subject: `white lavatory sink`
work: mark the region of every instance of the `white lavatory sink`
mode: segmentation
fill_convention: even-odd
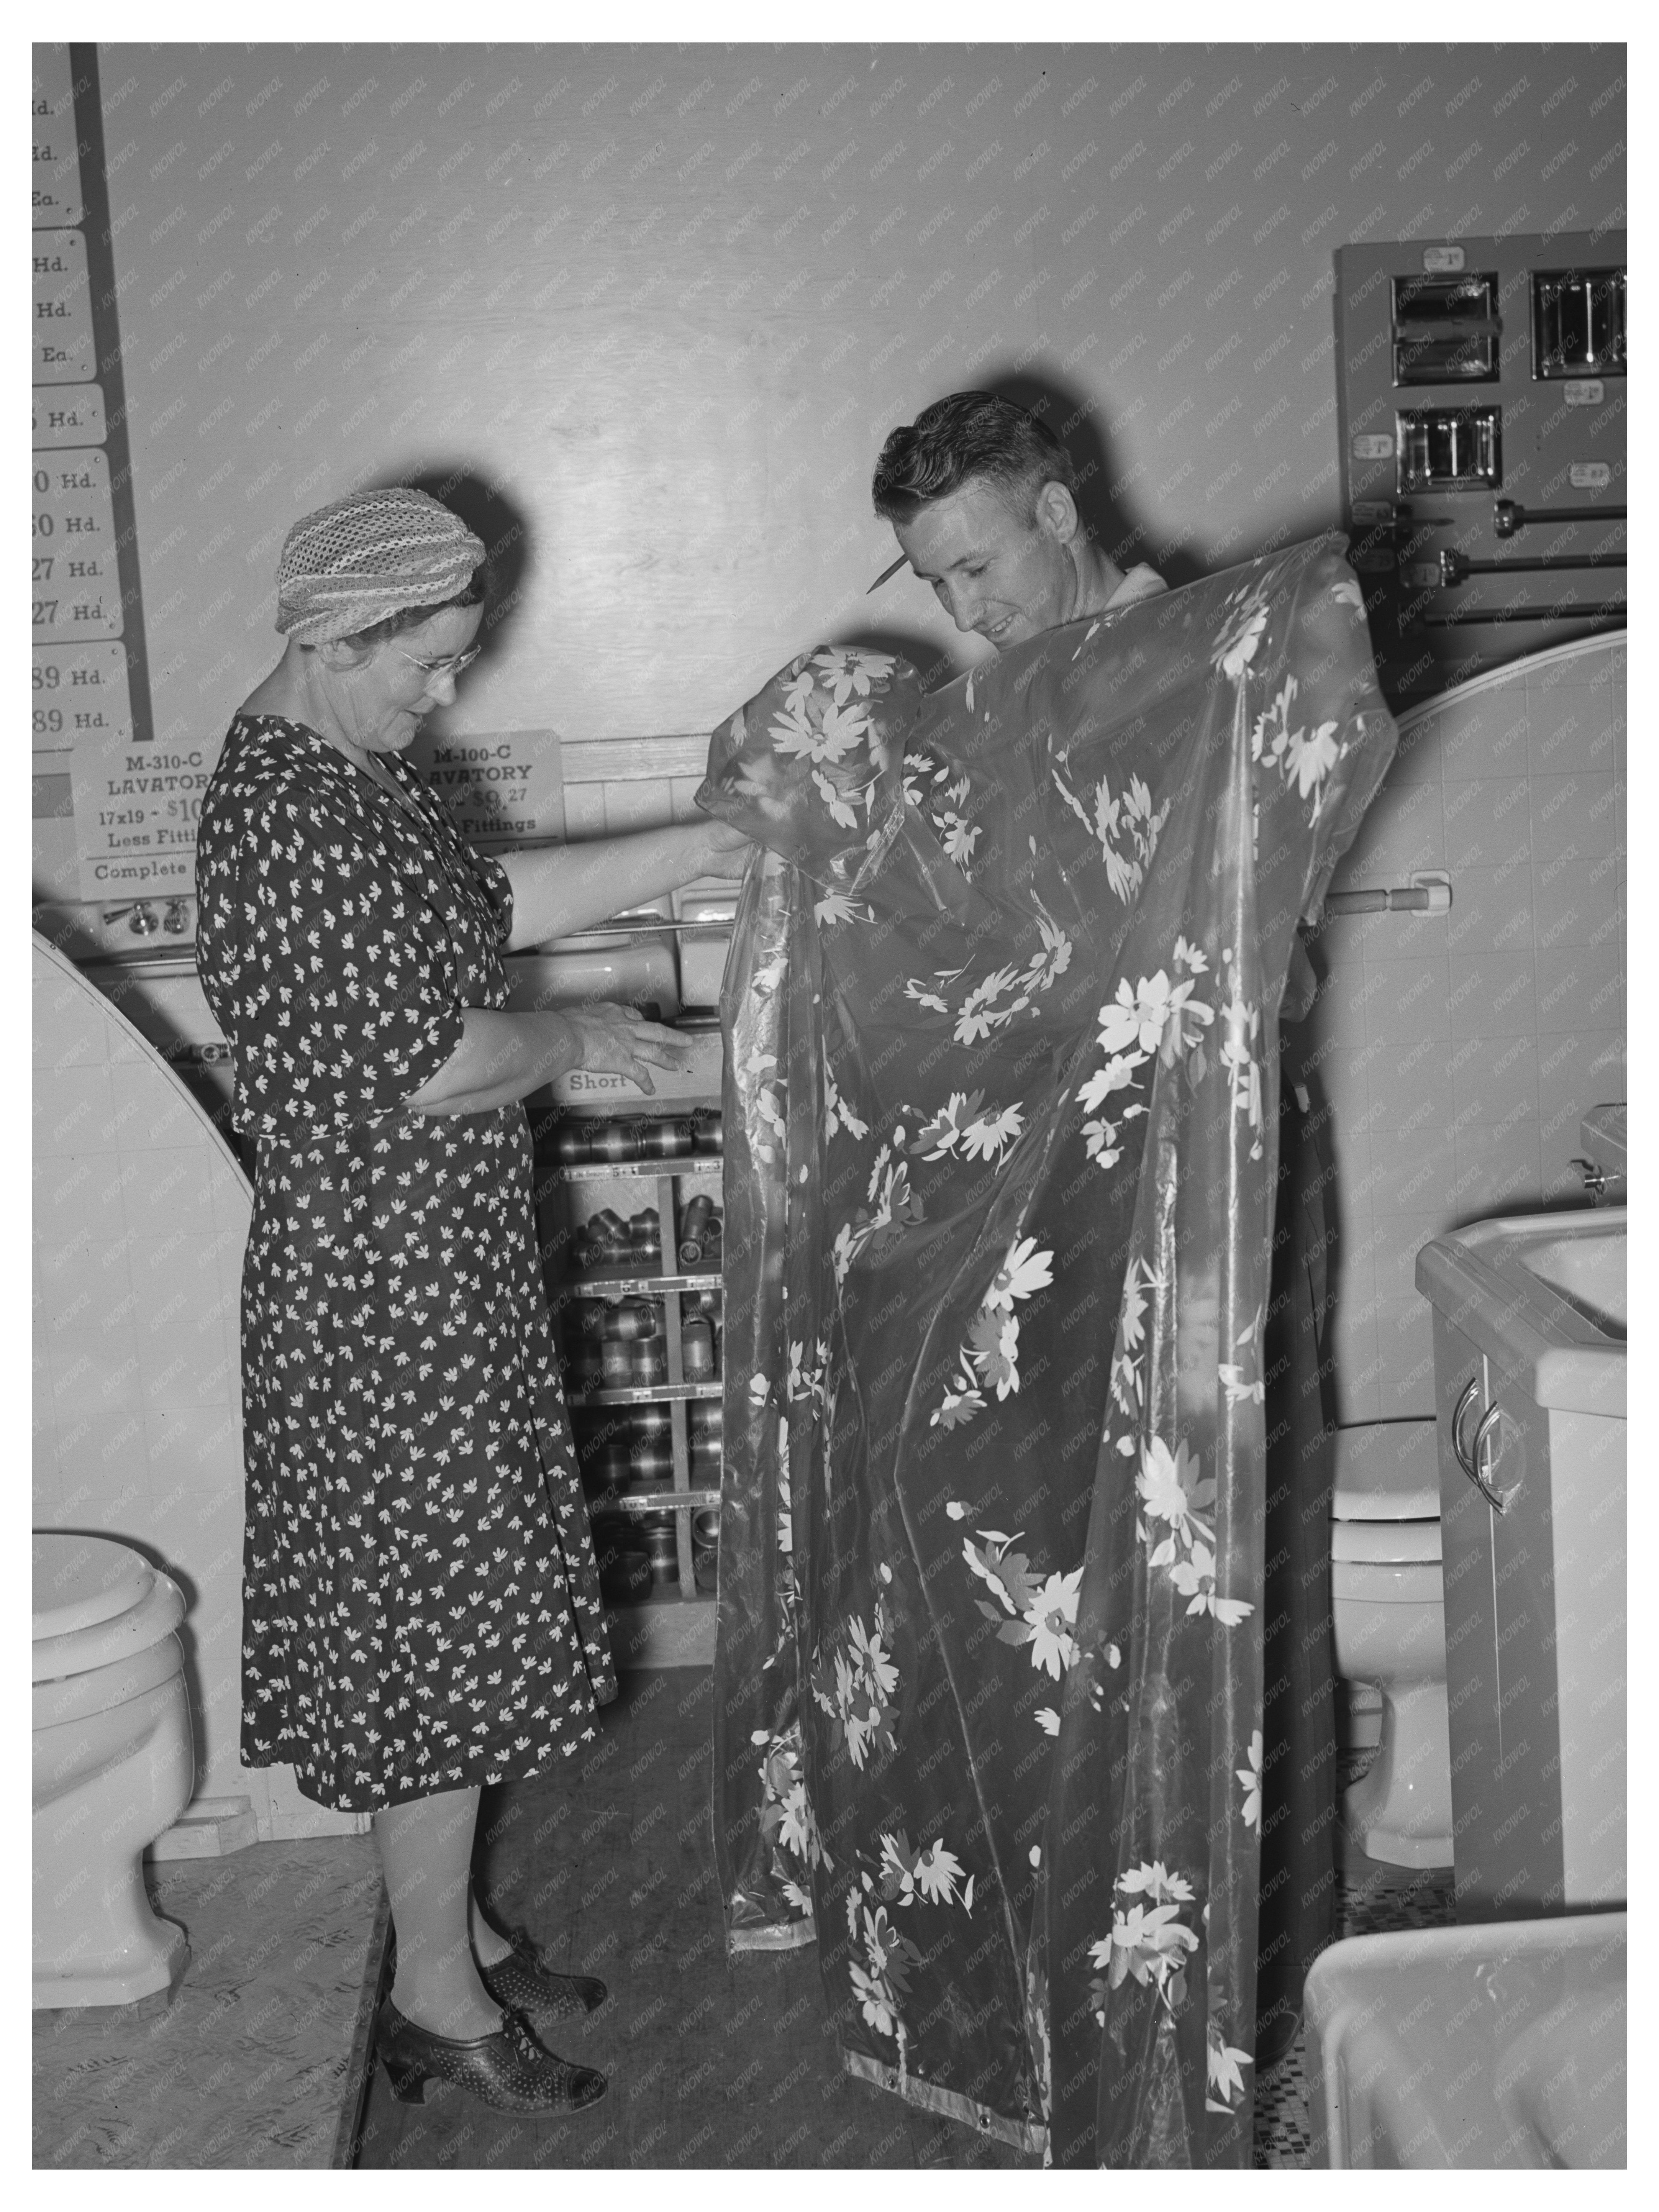
[[[1620,1418],[1626,1414],[1626,1209],[1607,1208],[1499,1218],[1464,1226],[1421,1249],[1416,1261],[1416,1283],[1442,1314],[1542,1407]]]
[[[1408,1930],[1346,1940],[1323,1952],[1308,1974],[1304,1999],[1313,2164],[1334,2168],[1620,2168],[1626,2163],[1626,1916],[1620,1911],[1459,1928]]]

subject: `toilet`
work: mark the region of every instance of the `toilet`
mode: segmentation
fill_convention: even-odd
[[[1332,1513],[1332,1583],[1334,1664],[1339,1680],[1375,1685],[1382,1698],[1382,1735],[1372,1766],[1341,1797],[1340,1833],[1345,1848],[1372,1860],[1409,1868],[1449,1867],[1453,1862],[1453,1828],[1437,1433],[1433,1419],[1414,1419],[1339,1430]]]
[[[33,1539],[32,1801],[33,1893],[33,2004],[36,2008],[122,2005],[175,1988],[190,1956],[184,1930],[158,1918],[149,1903],[141,1864],[145,1849],[179,1817],[195,1782],[192,1732],[178,1627],[186,1609],[179,1586],[134,1550],[102,1536],[38,1530]]]

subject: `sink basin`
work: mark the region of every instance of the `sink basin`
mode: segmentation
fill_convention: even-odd
[[[1626,1239],[1622,1231],[1601,1234],[1593,1230],[1522,1244],[1516,1255],[1519,1265],[1533,1278],[1568,1303],[1606,1337],[1621,1342],[1626,1340],[1627,1291]]]
[[[1462,1334],[1526,1389],[1538,1406],[1624,1419],[1626,1415],[1626,1209],[1607,1208],[1501,1218],[1470,1224],[1422,1247],[1416,1261],[1416,1285]]]
[[[1368,1936],[1336,1943],[1320,1956],[1307,1977],[1304,2002],[1314,2164],[1336,2168],[1621,2168],[1626,2162],[1626,1917],[1622,1911]]]

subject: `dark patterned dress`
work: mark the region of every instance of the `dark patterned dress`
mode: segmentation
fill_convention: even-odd
[[[574,1748],[617,1689],[575,1462],[556,1370],[533,1219],[530,1135],[520,1105],[429,1119],[401,1106],[455,1051],[466,1008],[501,1008],[512,896],[500,866],[473,853],[417,775],[394,755],[382,757],[414,805],[410,813],[314,732],[276,717],[235,720],[204,804],[198,856],[198,964],[210,1005],[234,1051],[236,1121],[258,1143],[254,1206],[242,1280],[241,1337],[247,1506],[244,1563],[242,1758],[251,1766],[291,1761],[302,1790],[319,1802],[359,1811],[538,1771]]]

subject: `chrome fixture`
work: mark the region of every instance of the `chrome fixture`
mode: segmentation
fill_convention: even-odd
[[[169,900],[164,914],[162,927],[169,933],[184,933],[188,925],[188,913],[189,901],[185,896],[180,896]]]
[[[1580,1172],[1585,1188],[1591,1197],[1592,1204],[1598,1206],[1607,1202],[1612,1186],[1625,1184],[1626,1176],[1617,1170],[1606,1169],[1586,1158],[1574,1158],[1570,1164]]]
[[[125,915],[130,916],[128,927],[131,933],[144,936],[153,933],[156,927],[156,916],[153,904],[147,901],[138,901],[129,905],[103,911],[101,918],[106,926],[113,922]]]

